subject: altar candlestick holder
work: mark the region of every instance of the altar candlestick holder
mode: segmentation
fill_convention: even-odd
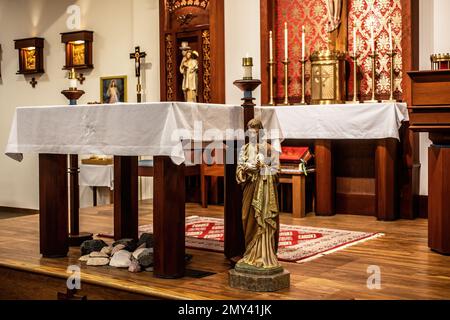
[[[274,68],[275,62],[271,59],[268,64],[269,64],[269,94],[270,98],[269,103],[270,106],[275,106],[274,95]]]
[[[390,96],[388,100],[383,100],[384,103],[396,103],[397,101],[394,97],[394,90],[395,86],[394,79],[394,59],[397,54],[396,52],[392,51],[387,55],[390,57],[391,66],[390,71]]]
[[[289,98],[289,74],[288,67],[290,62],[289,60],[285,60],[281,62],[284,64],[284,98],[283,105],[288,106],[286,105],[290,105]]]
[[[364,103],[379,103],[379,102],[376,98],[376,59],[378,56],[379,55],[375,52],[372,52],[374,53],[368,56],[372,58],[372,95],[371,100],[364,101]]]
[[[353,87],[353,100],[351,101],[347,101],[347,104],[359,104],[360,102],[358,98],[358,77],[357,73],[358,63],[358,55],[354,55],[356,56],[350,56],[353,62],[353,76],[354,80]]]
[[[70,224],[69,245],[73,247],[79,247],[84,241],[93,239],[93,233],[79,232],[79,170],[78,155],[69,155],[69,164],[68,173],[70,177],[69,181],[70,199]],[[61,93],[68,99],[71,106],[77,105],[77,102],[85,92],[76,88],[74,79],[76,79],[76,75],[73,70],[69,75],[69,79],[72,81],[69,90],[63,90]]]
[[[307,104],[305,99],[306,91],[306,74],[305,76],[306,70],[306,65],[307,59],[301,59],[300,62],[302,66],[302,95],[301,102],[298,104],[302,105],[306,105]]]

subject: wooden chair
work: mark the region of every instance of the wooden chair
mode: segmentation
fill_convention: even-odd
[[[208,207],[208,193],[211,187],[217,188],[217,178],[224,177],[224,165],[219,165],[215,164],[211,165],[203,164],[201,166],[200,180],[201,188],[201,200],[203,209]],[[208,178],[212,179],[210,184],[208,180]]]
[[[138,166],[138,176],[141,177],[153,177],[154,175],[154,167],[153,160],[140,160]],[[200,176],[201,170],[201,166],[199,165],[186,165],[185,170],[185,177],[189,177]]]

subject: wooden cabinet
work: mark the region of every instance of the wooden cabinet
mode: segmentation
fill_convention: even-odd
[[[429,199],[428,203],[429,229],[429,246],[432,250],[444,254],[450,254],[450,70],[442,70],[440,71],[417,71],[408,73],[412,81],[412,107],[410,107],[410,121],[411,125],[410,129],[417,132],[428,132],[433,145],[429,149]]]

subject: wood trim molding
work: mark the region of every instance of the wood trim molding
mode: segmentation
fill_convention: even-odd
[[[39,214],[39,210],[32,209],[28,209],[13,207],[0,206],[0,213],[10,213],[28,215]]]

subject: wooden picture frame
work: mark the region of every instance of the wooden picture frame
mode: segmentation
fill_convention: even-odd
[[[107,104],[122,103],[127,102],[128,96],[127,89],[128,91],[127,76],[111,76],[107,77],[100,77],[100,100],[102,104]],[[113,88],[118,88],[115,90],[111,89]]]

